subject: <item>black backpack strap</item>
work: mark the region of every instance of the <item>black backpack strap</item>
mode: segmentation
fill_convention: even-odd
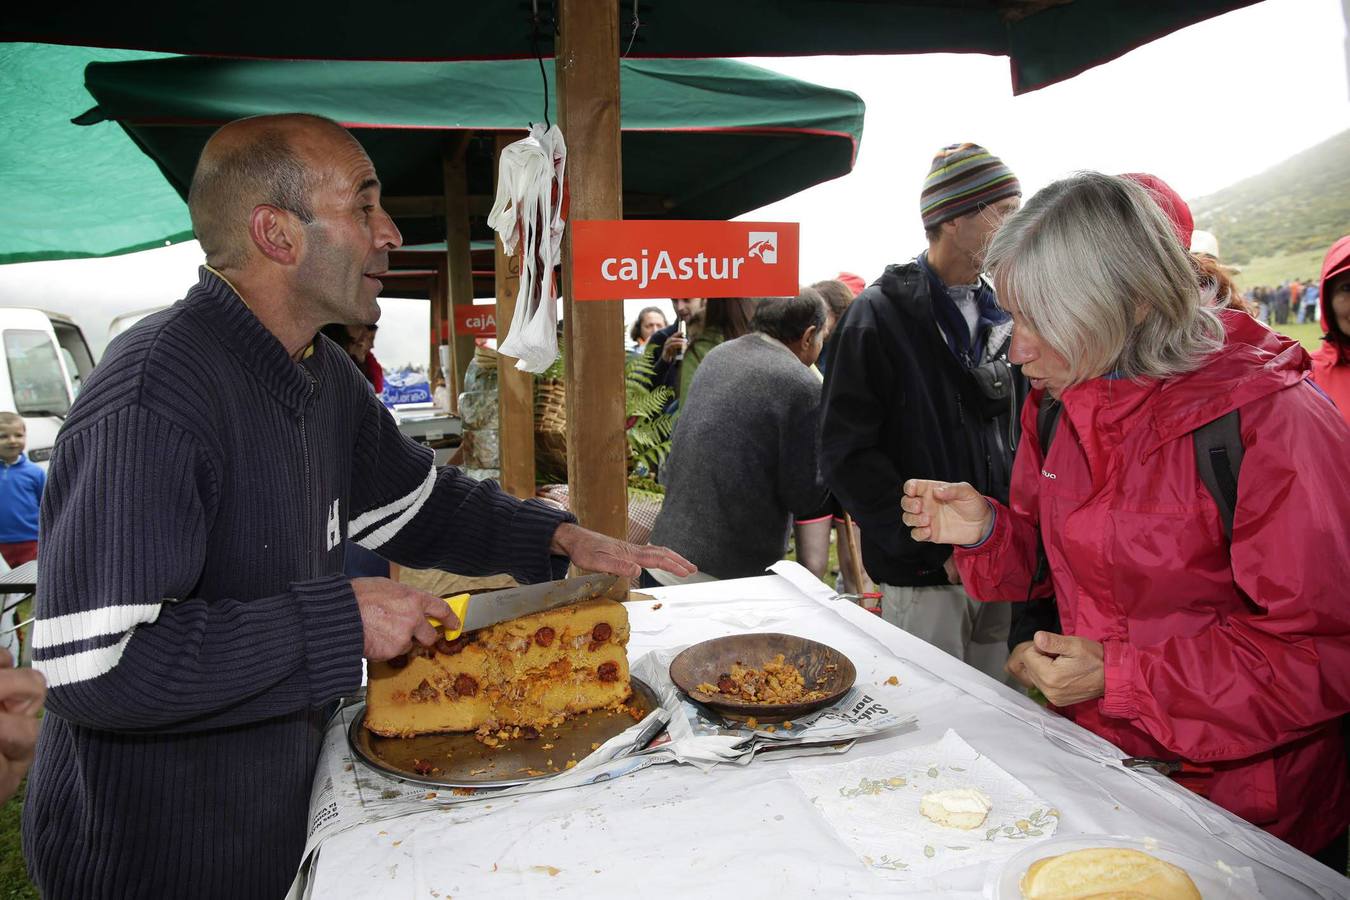
[[[1233,525],[1238,494],[1238,478],[1244,453],[1240,430],[1239,413],[1236,409],[1202,426],[1193,432],[1194,449],[1198,474],[1218,506],[1225,537],[1231,542]]]
[[[1063,406],[1046,392],[1042,396],[1037,415],[1037,434],[1043,461],[1048,457],[1049,448],[1056,432],[1058,419]]]

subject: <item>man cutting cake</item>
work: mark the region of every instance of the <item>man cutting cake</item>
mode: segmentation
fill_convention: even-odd
[[[342,575],[343,542],[350,540],[406,566],[444,568],[468,575],[508,572],[523,583],[562,577],[569,559],[583,568],[635,577],[642,566],[688,576],[694,567],[664,547],[637,547],[584,530],[567,514],[536,501],[520,501],[451,468],[435,469],[431,452],[404,438],[347,355],[316,332],[327,322],[374,322],[387,256],[403,239],[380,203],[380,184],[369,158],[350,134],[329,120],[299,115],[259,117],[227,124],[207,143],[192,181],[188,207],[208,263],[185,298],[116,341],[82,391],[56,443],[42,513],[42,553],[33,664],[49,679],[48,703],[24,812],[24,847],[31,875],[45,897],[277,897],[284,893],[300,860],[308,802],[327,706],[361,687],[362,659],[385,660],[439,637],[425,618],[454,619],[441,599],[380,578],[350,579]]]

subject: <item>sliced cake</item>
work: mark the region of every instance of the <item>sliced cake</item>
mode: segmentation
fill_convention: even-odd
[[[621,704],[632,695],[626,651],[629,629],[626,607],[612,599],[594,599],[500,623],[427,648],[418,647],[405,656],[370,664],[365,725],[372,732],[388,737],[452,731],[474,731],[483,726],[547,726],[580,712]]]

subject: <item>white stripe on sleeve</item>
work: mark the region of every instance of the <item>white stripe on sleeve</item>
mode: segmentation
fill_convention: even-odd
[[[128,631],[116,644],[106,647],[88,650],[44,660],[33,660],[32,667],[43,673],[50,689],[95,678],[112,670],[118,663],[134,631]]]
[[[434,492],[437,474],[434,465],[424,482],[409,507],[401,515],[372,532],[364,538],[357,540],[358,545],[370,550],[375,550],[391,539],[409,522],[414,518]],[[349,534],[356,533],[349,528]]]
[[[34,649],[53,647],[99,637],[126,632],[139,624],[155,622],[162,607],[162,603],[148,603],[107,606],[38,620],[34,625],[32,643]]]
[[[347,533],[349,538],[359,534],[380,520],[405,510],[414,503],[424,502],[435,482],[436,472],[434,464],[423,483],[406,495],[381,507],[365,512],[349,523]]]

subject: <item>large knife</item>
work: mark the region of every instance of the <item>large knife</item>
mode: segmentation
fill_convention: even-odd
[[[463,594],[445,598],[460,622],[458,628],[447,628],[436,618],[428,618],[432,625],[443,630],[446,641],[453,641],[464,633],[474,631],[511,619],[564,606],[603,595],[615,585],[618,579],[614,575],[597,574],[506,589],[473,595]]]

